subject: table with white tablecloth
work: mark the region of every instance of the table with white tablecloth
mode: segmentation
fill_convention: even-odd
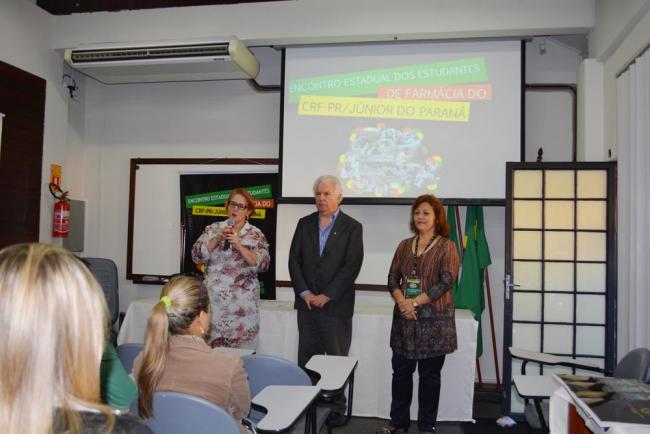
[[[357,358],[359,362],[356,370],[353,406],[353,415],[385,418],[389,418],[392,373],[389,341],[392,318],[392,306],[361,305],[357,304],[354,312],[352,341],[349,355]],[[477,324],[468,310],[456,310],[456,323],[459,349],[447,356],[442,373],[442,384],[438,417],[438,421],[471,421],[474,389]],[[297,362],[298,336],[296,314],[292,302],[261,300],[260,330],[257,353],[279,356]],[[144,342],[146,324],[151,308],[158,300],[149,300],[135,301],[129,306],[118,336],[118,345],[130,342]],[[414,394],[411,409],[411,419],[417,419],[417,370],[414,381]]]

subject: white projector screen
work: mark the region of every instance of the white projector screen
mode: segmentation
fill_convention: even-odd
[[[432,193],[444,199],[503,200],[505,196],[505,161],[521,161],[522,41],[466,41],[461,42],[380,44],[346,46],[286,48],[283,90],[283,120],[281,162],[281,194],[284,199],[313,197],[311,189],[314,178],[322,174],[336,174],[342,179],[345,198],[373,199],[412,198],[424,193]]]

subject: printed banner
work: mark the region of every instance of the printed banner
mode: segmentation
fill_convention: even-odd
[[[254,174],[204,174],[180,175],[180,188],[181,194],[180,201],[183,232],[183,247],[182,272],[187,273],[198,272],[203,273],[204,268],[192,261],[191,252],[192,246],[203,232],[205,227],[217,221],[222,221],[228,218],[228,211],[224,204],[232,189],[242,188],[249,192],[254,200],[256,208],[249,218],[249,223],[259,228],[264,234],[270,246],[271,262],[268,271],[258,274],[260,285],[260,296],[264,299],[275,299],[275,230],[277,213],[274,192],[277,191],[278,174],[274,173]]]

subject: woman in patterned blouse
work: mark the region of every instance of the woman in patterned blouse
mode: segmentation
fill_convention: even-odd
[[[207,226],[192,248],[193,262],[206,264],[204,283],[209,291],[213,316],[212,325],[208,341],[212,347],[218,346],[256,349],[259,329],[259,311],[260,289],[257,273],[267,271],[270,262],[269,245],[262,231],[248,222],[248,218],[254,210],[254,202],[248,192],[240,188],[232,190],[226,202],[229,218],[225,221],[217,222]]]
[[[454,307],[451,291],[452,286],[457,277],[459,266],[459,259],[454,243],[448,239],[450,233],[442,202],[433,195],[421,195],[415,200],[411,210],[410,229],[416,235],[400,242],[395,252],[388,277],[388,288],[395,303],[390,341],[393,352],[392,361],[393,372],[390,423],[382,432],[393,433],[400,429],[407,431],[410,423],[410,407],[413,390],[413,374],[417,364],[419,376],[419,394],[418,427],[421,434],[434,432],[437,415],[440,390],[440,377],[446,354],[452,353],[457,347]]]

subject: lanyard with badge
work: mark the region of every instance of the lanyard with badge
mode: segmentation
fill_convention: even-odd
[[[415,250],[413,254],[413,266],[411,272],[407,278],[406,281],[405,298],[412,298],[418,296],[422,291],[422,281],[421,277],[417,273],[417,267],[420,257],[426,252],[437,237],[436,235],[432,236],[423,251],[421,255],[417,256],[419,245],[419,239],[420,237],[419,234],[415,241]]]

